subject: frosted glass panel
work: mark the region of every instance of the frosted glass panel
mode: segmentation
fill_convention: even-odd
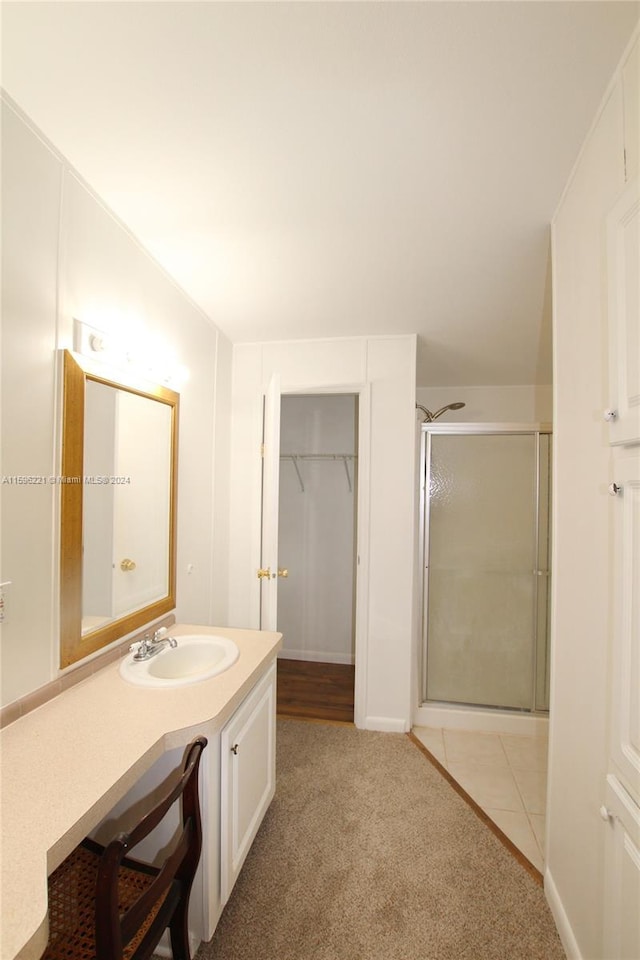
[[[538,528],[538,574],[537,587],[538,591],[537,604],[536,643],[536,690],[535,709],[541,711],[549,711],[550,658],[549,653],[550,611],[550,505],[551,483],[551,437],[547,435],[539,435],[539,487]]]
[[[431,435],[427,612],[427,699],[471,704],[528,709],[532,708],[535,612],[536,530],[537,456],[535,435],[491,435],[451,436]]]

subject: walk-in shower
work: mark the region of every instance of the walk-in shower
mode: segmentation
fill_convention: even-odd
[[[421,704],[491,708],[533,714],[548,711],[549,658],[548,649],[550,466],[551,451],[549,428],[518,424],[436,424],[425,422],[422,426],[421,479],[421,562],[423,573],[423,635],[421,673]]]

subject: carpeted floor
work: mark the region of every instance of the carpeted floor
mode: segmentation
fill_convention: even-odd
[[[561,960],[565,957],[541,888],[405,735],[364,732],[351,727],[283,720],[278,723],[277,791],[211,942],[200,947],[195,960]]]

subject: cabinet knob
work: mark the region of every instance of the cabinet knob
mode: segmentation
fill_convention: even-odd
[[[602,820],[606,822],[610,822],[612,818],[612,814],[610,810],[603,804],[599,809],[599,813]]]
[[[608,491],[611,496],[616,496],[622,492],[622,487],[614,482],[608,486]]]
[[[609,408],[604,411],[604,420],[608,422],[612,422],[617,418],[618,414],[617,410]]]
[[[239,744],[237,743],[230,748],[232,753],[235,755],[237,755]]]

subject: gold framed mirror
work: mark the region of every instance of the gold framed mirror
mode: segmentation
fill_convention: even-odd
[[[63,411],[62,424],[60,578],[60,665],[63,669],[175,608],[177,471],[179,395],[167,387],[134,381],[118,371],[114,380],[104,366],[64,350],[63,363]]]

